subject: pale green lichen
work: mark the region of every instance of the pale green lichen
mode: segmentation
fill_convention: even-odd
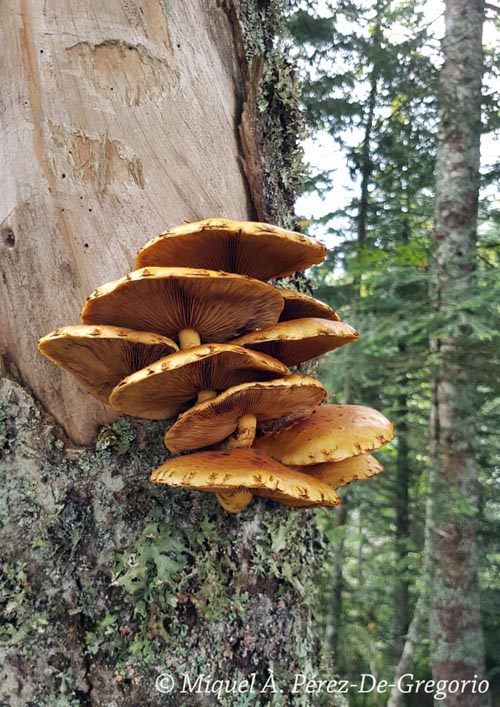
[[[265,679],[271,655],[282,684],[290,685],[290,656],[298,666],[309,664],[316,651],[310,604],[314,593],[315,550],[319,541],[310,513],[284,509],[270,502],[256,500],[239,516],[226,515],[212,495],[155,487],[147,481],[152,467],[166,456],[162,441],[163,424],[122,420],[104,430],[95,448],[76,459],[67,460],[54,432],[26,391],[5,378],[0,384],[1,411],[6,424],[16,426],[16,447],[2,450],[1,481],[4,491],[5,508],[2,541],[6,554],[1,583],[5,600],[2,642],[6,657],[5,676],[19,664],[35,662],[49,672],[31,705],[52,705],[70,674],[72,685],[64,699],[82,699],[92,691],[103,701],[87,704],[129,704],[130,694],[147,696],[148,704],[155,705],[154,682],[159,671],[170,670],[180,678],[187,671],[234,676],[258,672],[260,682]],[[137,435],[144,449],[138,454],[136,446]]]

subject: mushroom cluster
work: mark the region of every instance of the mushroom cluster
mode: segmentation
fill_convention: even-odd
[[[383,469],[369,453],[393,438],[392,425],[379,412],[359,406],[325,405],[326,390],[314,377],[291,372],[289,368],[356,340],[359,335],[328,306],[304,294],[274,286],[269,282],[323,261],[326,248],[316,240],[268,224],[211,219],[169,229],[146,244],[137,254],[136,270],[93,291],[81,312],[81,325],[61,327],[39,340],[39,350],[55,363],[71,372],[89,393],[125,414],[150,419],[178,418],[165,434],[165,445],[174,455],[211,446],[215,449],[170,458],[151,474],[154,482],[214,492],[223,508],[234,513],[246,507],[255,494],[292,507],[332,506],[341,502],[336,489],[354,480],[369,478]]]

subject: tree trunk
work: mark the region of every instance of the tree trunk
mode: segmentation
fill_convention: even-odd
[[[343,589],[344,579],[343,575],[344,557],[344,550],[348,509],[346,493],[343,499],[343,504],[335,509],[335,516],[333,527],[340,536],[332,548],[331,557],[332,568],[331,573],[331,596],[327,618],[327,622],[325,634],[325,650],[331,654],[332,662],[338,672],[339,668],[339,659],[338,652],[341,633],[343,606]]]
[[[436,486],[437,481],[436,456],[437,424],[437,383],[435,378],[432,382],[431,395],[431,408],[429,426],[429,476],[426,503],[424,535],[423,562],[419,580],[419,594],[399,658],[394,671],[393,684],[388,702],[386,707],[402,707],[407,701],[407,696],[400,688],[400,681],[407,673],[411,672],[411,664],[415,648],[418,644],[425,624],[428,618],[435,555],[434,542],[434,525]],[[435,342],[431,342],[431,354],[435,353]]]
[[[409,496],[410,477],[408,436],[409,432],[407,420],[408,410],[407,394],[404,390],[405,381],[399,380],[403,391],[398,397],[398,416],[396,421],[396,428],[398,432],[398,444],[395,475],[395,502],[396,520],[395,527],[396,573],[394,592],[394,630],[393,655],[397,658],[402,652],[408,625],[409,582],[408,575],[408,556],[410,539]],[[400,346],[400,351],[404,347]]]
[[[211,496],[154,487],[148,482],[150,470],[166,459],[162,424],[115,417],[71,382],[70,376],[48,363],[35,351],[38,337],[61,325],[76,323],[85,298],[94,287],[126,273],[133,265],[134,252],[159,230],[183,221],[218,215],[235,218],[256,217],[289,225],[295,180],[297,103],[291,68],[271,50],[277,8],[254,0],[221,2],[136,0],[78,3],[73,0],[5,0],[0,9],[2,96],[0,103],[0,146],[4,177],[0,190],[2,296],[0,300],[0,335],[4,359],[0,383],[0,442],[3,650],[0,685],[0,703],[18,707],[234,704],[238,697],[208,680],[249,680],[253,695],[240,683],[241,699],[256,705],[285,704],[293,684],[292,673],[316,669],[317,643],[309,598],[313,595],[318,536],[312,513],[286,510],[266,501],[255,502],[238,517],[226,514]],[[176,683],[171,694],[169,678],[156,679],[167,672]],[[272,670],[276,683],[266,683]]]
[[[437,481],[434,507],[435,561],[431,614],[431,658],[434,678],[438,680],[471,680],[484,677],[484,653],[480,614],[476,537],[478,490],[474,444],[475,394],[473,348],[469,339],[471,329],[467,320],[466,303],[474,292],[479,171],[479,152],[481,125],[482,29],[484,8],[482,0],[446,0],[446,32],[444,42],[444,64],[442,69],[440,130],[436,171],[436,214],[433,273],[433,294],[439,325],[439,337],[437,343],[437,406],[436,451]],[[469,687],[447,696],[448,706],[485,707],[487,696],[475,693]]]

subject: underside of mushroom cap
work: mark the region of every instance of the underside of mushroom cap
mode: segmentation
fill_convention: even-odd
[[[284,308],[280,316],[279,322],[312,317],[314,318],[327,319],[333,321],[341,321],[339,315],[330,307],[326,304],[312,297],[298,291],[282,288],[277,288],[280,293],[283,297],[285,302]]]
[[[327,352],[358,340],[358,332],[347,324],[343,322],[314,318],[306,318],[282,322],[235,339],[234,343],[269,355],[281,361],[288,366],[293,366],[319,356]]]
[[[229,387],[250,381],[268,380],[289,374],[287,367],[269,356],[230,344],[206,344],[178,352],[166,357],[122,380],[113,391],[109,401],[116,409],[126,414],[149,419],[166,419],[178,414],[186,406],[193,403],[200,391],[222,391]]]
[[[370,479],[383,471],[383,467],[381,463],[371,455],[367,454],[363,454],[358,456],[352,457],[336,462],[327,462],[306,466],[293,466],[294,469],[303,473],[309,474],[315,478],[337,489],[345,486],[355,481]]]
[[[321,403],[326,395],[325,389],[316,379],[301,375],[292,375],[284,378],[263,382],[247,383],[232,387],[216,397],[198,404],[183,413],[165,435],[165,444],[170,451],[177,453],[215,444],[225,439],[234,433],[237,428],[240,418],[248,414],[254,415],[259,428],[276,429],[291,425],[295,421],[310,416],[315,407]]]
[[[191,329],[198,333],[202,342],[212,343],[224,342],[261,327],[268,326],[277,321],[283,307],[283,299],[277,290],[270,285],[242,275],[187,268],[169,268],[151,267],[135,271],[118,280],[109,283],[95,290],[88,299],[81,315],[83,324],[110,324],[155,332],[175,339],[182,330]]]
[[[196,268],[203,268],[247,275],[260,280],[268,280],[289,275],[296,271],[305,269],[324,260],[327,251],[320,242],[295,232],[289,231],[266,223],[233,221],[226,219],[212,218],[203,221],[183,224],[167,230],[147,243],[139,252],[136,259],[137,268],[153,266],[176,267],[181,265]]]
[[[118,382],[128,375],[179,349],[174,341],[157,334],[106,325],[76,325],[62,327],[50,333],[39,341],[38,347],[42,354],[72,374],[85,389],[96,398],[107,403],[111,392]]]
[[[237,449],[228,451],[215,451],[203,452],[170,459],[154,471],[151,476],[152,482],[218,493],[237,492],[242,489],[250,490],[252,494],[266,497],[286,505],[298,504],[302,507],[331,506],[340,504],[340,498],[332,487],[306,474],[289,469],[274,460],[266,454],[254,449]]]
[[[255,447],[265,452],[282,463],[291,466],[303,466],[332,461],[336,462],[375,450],[394,438],[393,426],[381,413],[368,407],[353,405],[322,405],[315,410],[309,418],[298,423],[287,429],[265,435],[255,440]]]

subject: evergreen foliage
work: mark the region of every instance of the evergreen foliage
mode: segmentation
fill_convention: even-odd
[[[344,490],[345,504],[336,519],[328,515],[323,522],[332,552],[322,571],[321,614],[325,632],[325,650],[340,675],[355,682],[361,673],[370,672],[390,682],[422,583],[429,579],[422,576],[426,498],[429,472],[428,430],[431,406],[430,369],[436,361],[429,345],[432,337],[466,324],[477,378],[477,449],[481,483],[481,581],[489,679],[498,687],[500,586],[498,474],[495,470],[495,435],[499,429],[498,304],[499,215],[490,200],[482,200],[477,287],[440,318],[435,315],[428,289],[434,205],[434,173],[437,132],[438,83],[440,57],[434,22],[440,11],[415,0],[334,0],[318,5],[296,0],[289,2],[289,30],[303,57],[305,115],[312,131],[326,131],[339,146],[338,158],[346,161],[355,186],[348,206],[331,211],[310,225],[313,232],[328,233],[334,244],[325,265],[316,269],[317,296],[326,301],[361,333],[359,344],[326,355],[322,376],[334,401],[372,405],[394,420],[398,440],[380,456],[387,472],[359,488]],[[497,130],[494,77],[498,72],[498,58],[491,47],[488,51],[483,129]],[[411,670],[418,678],[430,678],[428,630],[424,625],[412,661]],[[323,194],[335,188],[335,169],[312,177],[306,188]],[[376,705],[377,696],[350,694],[350,705]],[[490,164],[483,178],[485,187],[498,175],[498,166]]]

